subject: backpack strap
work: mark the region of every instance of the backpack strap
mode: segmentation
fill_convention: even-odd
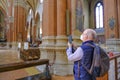
[[[78,77],[80,77],[80,68],[81,60],[79,60],[78,63]]]
[[[82,65],[89,74],[92,74],[93,68],[95,61],[94,57],[95,59],[95,53],[93,51],[93,57],[92,64],[89,70],[83,63]],[[89,43],[84,44],[90,46],[94,48],[95,48],[95,46]]]
[[[96,46],[89,43],[87,43],[84,45],[90,46],[94,48]]]

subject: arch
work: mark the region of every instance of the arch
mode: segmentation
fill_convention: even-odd
[[[27,41],[31,43],[32,43],[32,17],[29,22],[26,23],[28,24],[27,31]]]
[[[3,14],[4,16],[4,20],[6,24],[5,18],[6,19],[8,17],[7,14],[4,9],[0,6],[0,10]]]
[[[103,28],[103,10],[104,12],[103,7],[103,3],[100,1],[99,1],[95,4],[94,8],[94,12],[95,16],[94,14],[95,19],[95,21],[94,19],[95,25],[96,27],[94,28]],[[98,16],[98,17],[97,18],[97,16]],[[102,20],[102,21],[101,22],[101,20]]]
[[[3,13],[6,18],[7,14],[4,9],[0,6],[0,9]]]
[[[31,41],[32,39],[32,32],[33,22],[33,18],[34,14],[33,16],[33,10],[30,8],[28,12],[26,24],[27,22],[28,26],[27,24],[28,28],[27,26],[28,31],[27,34],[28,32],[27,37],[29,35]],[[31,11],[31,12],[30,13],[30,11]]]
[[[39,0],[40,3],[43,3],[43,0]]]
[[[89,12],[90,12],[89,14],[90,14],[90,20],[89,21],[90,21],[90,26],[91,26],[91,28],[95,28],[95,26],[96,24],[95,24],[95,7],[97,5],[98,2],[101,2],[103,4],[103,0],[94,0],[89,4],[90,5],[90,11]],[[104,7],[104,6],[103,6]],[[103,9],[104,9],[104,8]]]
[[[35,18],[36,30],[36,37],[37,41],[39,39],[41,39],[42,31],[42,25],[40,24],[42,24],[40,20],[40,16],[39,12],[36,12]]]
[[[28,0],[27,2],[30,7],[28,11],[29,11],[31,8],[34,13],[34,9]]]
[[[40,14],[37,12],[36,11],[35,18],[35,25],[40,18]]]
[[[96,28],[96,20],[95,22],[96,18],[95,13],[95,8],[97,4],[97,3],[101,3],[103,6],[103,12],[104,10],[104,5],[103,0],[93,0],[89,3],[90,7],[89,5],[90,9],[90,12],[89,10],[90,13],[89,12],[90,15],[90,20],[89,20],[91,28],[94,28],[97,33],[98,36],[97,41],[101,43],[105,43],[105,35],[104,22],[103,24],[103,28]],[[104,11],[103,14],[104,15]],[[104,20],[104,16],[103,17]]]
[[[103,1],[100,0],[99,2],[99,0],[95,2],[94,5],[95,6],[97,6],[98,3],[101,3],[103,6]]]
[[[30,23],[31,19],[35,18],[34,17],[33,11],[31,7],[28,11],[27,18],[26,17],[27,21],[25,22]],[[31,9],[31,14],[30,12]]]

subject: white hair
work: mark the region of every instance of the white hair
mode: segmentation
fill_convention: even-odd
[[[97,34],[96,34],[95,30],[91,29],[87,29],[85,30],[87,35],[93,39],[93,40],[97,38]]]

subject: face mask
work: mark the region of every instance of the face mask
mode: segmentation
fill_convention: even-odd
[[[83,35],[81,35],[80,38],[83,42]]]

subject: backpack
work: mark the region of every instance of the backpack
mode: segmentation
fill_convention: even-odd
[[[105,75],[107,73],[108,73],[110,63],[109,65],[109,61],[110,61],[109,57],[105,51],[105,50],[100,47],[101,46],[96,45],[92,45],[88,43],[89,44],[85,44],[92,47],[94,47],[94,51],[93,56],[92,64],[89,70],[83,63],[82,65],[86,70],[88,73],[96,77],[101,77]]]

